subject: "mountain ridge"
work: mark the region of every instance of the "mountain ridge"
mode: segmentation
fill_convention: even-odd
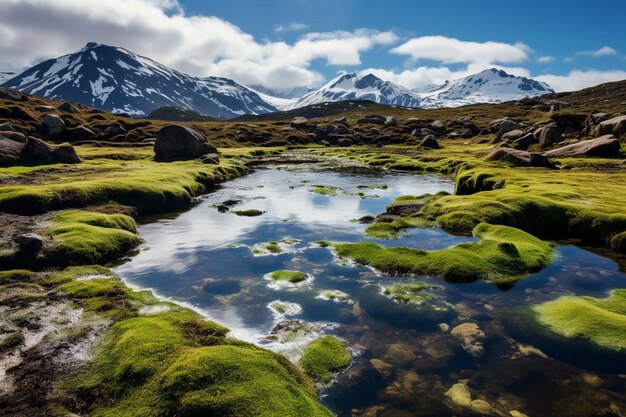
[[[227,78],[217,77],[194,77],[172,69],[149,58],[141,56],[122,48],[89,42],[79,51],[42,62],[5,82],[2,86],[16,88],[22,91],[47,98],[69,100],[114,113],[125,113],[134,116],[144,116],[163,106],[173,106],[193,111],[216,118],[230,118],[245,114],[258,114],[276,111],[275,107],[262,100],[257,93]]]

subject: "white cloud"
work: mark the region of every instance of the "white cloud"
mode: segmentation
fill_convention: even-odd
[[[485,62],[516,63],[526,60],[531,51],[529,47],[522,43],[510,44],[490,41],[486,42],[469,42],[443,36],[424,36],[418,38],[414,38],[392,49],[392,53],[409,56],[415,60],[425,59],[432,60],[447,64],[460,63]]]
[[[552,62],[556,59],[552,56],[541,56],[537,58],[537,62],[542,63],[547,63]]]
[[[596,50],[594,50],[580,51],[576,53],[576,55],[583,56],[597,57],[601,57],[614,55],[618,54],[616,50],[608,46],[604,46]]]
[[[557,91],[573,91],[603,83],[622,80],[626,79],[626,71],[620,70],[608,70],[604,71],[598,70],[572,70],[568,75],[559,75],[549,74],[536,76],[535,79],[546,82]]]
[[[285,25],[276,25],[274,29],[275,32],[298,31],[303,31],[308,29],[309,27],[308,25],[296,22],[292,22],[292,23]]]
[[[217,17],[186,15],[177,0],[113,0],[101,1],[67,0],[0,0],[0,57],[11,57],[8,70],[18,70],[44,59],[80,49],[89,40],[123,47],[156,60],[181,71],[200,76],[213,75],[229,77],[245,84],[260,84],[272,88],[288,88],[318,83],[324,77],[310,68],[311,62],[319,59],[330,65],[357,65],[361,63],[360,54],[377,45],[387,45],[397,39],[394,33],[363,29],[347,32],[309,33],[293,43],[261,41],[232,24]]]

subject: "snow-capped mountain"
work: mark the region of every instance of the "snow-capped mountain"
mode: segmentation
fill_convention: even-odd
[[[298,87],[287,89],[272,89],[258,85],[255,85],[247,87],[259,94],[262,99],[280,110],[284,110],[290,108],[304,95],[313,91],[313,89],[306,87]]]
[[[553,93],[554,91],[548,84],[524,77],[515,76],[495,68],[491,68],[470,76],[447,82],[442,85],[430,85],[412,90],[421,98],[421,108],[455,107],[469,104],[482,103],[496,103]]]
[[[388,81],[385,81],[371,74],[359,76],[355,73],[347,73],[339,76],[320,88],[305,95],[291,105],[284,109],[291,109],[324,102],[330,102],[359,99],[366,100],[370,100],[378,103],[408,107],[420,107],[420,99],[417,94],[406,88]]]
[[[202,114],[219,118],[230,118],[245,114],[259,114],[277,111],[275,107],[261,99],[258,94],[230,79],[217,77],[202,78],[190,76],[169,68],[150,59],[121,48],[90,42],[80,51],[40,63],[4,83],[4,86],[16,88],[25,92],[48,98],[73,101],[116,113],[125,113],[135,116],[143,116],[162,106],[173,106],[195,111]]]
[[[0,85],[12,78],[16,75],[15,73],[11,72],[0,72]]]

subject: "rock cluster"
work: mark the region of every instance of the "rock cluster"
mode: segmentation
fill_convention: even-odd
[[[0,131],[0,166],[7,166],[29,164],[80,163],[81,161],[73,146],[68,144],[56,145],[51,145],[42,140],[35,137],[28,137],[21,133],[14,131],[7,130],[5,131]]]

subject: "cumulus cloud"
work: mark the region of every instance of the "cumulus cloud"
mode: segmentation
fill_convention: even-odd
[[[357,65],[361,63],[360,54],[377,45],[387,45],[397,40],[394,33],[363,29],[348,32],[310,33],[293,43],[259,41],[233,24],[216,17],[186,15],[177,0],[117,0],[97,1],[71,0],[1,0],[0,5],[0,56],[11,57],[8,70],[18,70],[44,59],[79,49],[88,40],[119,46],[149,57],[181,71],[200,76],[215,75],[233,78],[244,84],[260,84],[272,88],[283,87],[312,86],[324,78],[310,68],[311,62],[319,59],[330,65]]]
[[[620,70],[609,70],[605,71],[599,70],[573,70],[566,75],[559,75],[549,74],[536,76],[535,79],[546,82],[557,91],[573,91],[603,83],[608,82],[626,79],[626,71]]]
[[[308,30],[309,26],[308,25],[296,22],[292,22],[292,23],[285,25],[276,25],[274,29],[275,32],[300,31]]]
[[[615,55],[618,54],[616,50],[608,46],[604,46],[596,50],[592,50],[580,51],[576,53],[576,55],[581,56],[600,57]]]
[[[552,62],[556,59],[552,56],[542,56],[537,58],[537,62],[543,63],[547,63]]]
[[[443,36],[425,36],[414,38],[392,49],[392,53],[409,56],[415,60],[427,59],[437,61],[446,64],[462,63],[483,62],[516,63],[521,62],[527,59],[531,51],[529,47],[522,43],[509,44],[500,42],[478,42],[464,41]]]

